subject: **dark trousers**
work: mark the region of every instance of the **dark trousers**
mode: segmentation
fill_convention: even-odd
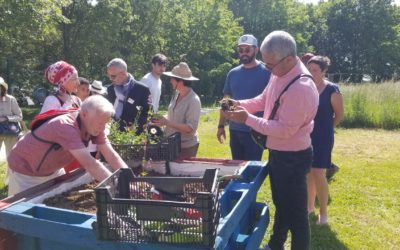
[[[251,136],[250,132],[246,132],[234,130],[230,130],[230,146],[233,160],[247,160],[260,161],[262,157],[263,151],[263,149],[258,146],[253,140]]]
[[[310,171],[312,160],[312,147],[305,150],[293,152],[270,150],[268,165],[270,169],[269,175],[271,186],[273,202],[276,208],[275,214],[275,218],[272,235],[268,244],[272,250],[279,249],[284,249],[284,243],[286,240],[289,229],[292,235],[291,250],[298,250],[309,249],[310,239],[310,231],[307,207],[307,187],[306,174]]]

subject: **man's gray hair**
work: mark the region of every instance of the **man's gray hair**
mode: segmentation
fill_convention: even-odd
[[[273,54],[279,58],[283,58],[288,56],[292,56],[296,57],[297,53],[297,48],[296,43],[293,37],[288,33],[284,31],[273,31],[266,36],[261,45],[260,49],[261,53],[268,53]]]
[[[115,111],[113,106],[107,99],[100,95],[94,95],[87,98],[86,98],[80,107],[81,111],[86,111],[86,112],[98,115],[103,114],[105,113],[110,115],[111,117],[113,116]]]
[[[115,58],[113,59],[107,64],[107,68],[111,67],[115,67],[124,71],[127,72],[127,66],[126,62],[123,59],[119,58]]]

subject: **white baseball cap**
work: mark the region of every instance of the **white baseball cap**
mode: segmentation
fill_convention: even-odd
[[[258,47],[258,43],[257,39],[252,35],[250,34],[246,34],[242,36],[241,36],[238,41],[238,46],[243,45],[248,45],[256,47]]]

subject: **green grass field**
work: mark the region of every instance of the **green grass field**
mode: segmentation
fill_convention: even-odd
[[[329,218],[329,226],[315,226],[315,217],[311,223],[312,249],[397,249],[400,244],[400,204],[400,190],[398,183],[400,172],[399,150],[400,146],[400,131],[392,131],[365,129],[337,129],[335,136],[335,146],[333,154],[333,160],[341,169],[330,183],[330,203],[328,208]],[[230,158],[230,154],[228,142],[221,145],[216,140],[217,112],[212,112],[202,117],[201,126],[199,130],[201,142],[198,157],[223,158]],[[269,203],[271,210],[271,218],[273,218],[274,209],[269,186],[268,178],[258,194],[258,200]],[[268,241],[269,233],[265,236],[264,243]],[[272,221],[267,231],[271,231]],[[291,249],[288,243],[285,249]],[[263,159],[267,157],[265,152]]]
[[[400,163],[399,159],[400,137],[400,130],[351,129],[337,129],[335,136],[335,146],[333,156],[334,161],[341,169],[330,183],[329,226],[315,226],[315,218],[311,223],[312,249],[397,249],[400,244],[400,204],[400,189],[398,183],[400,179]],[[217,117],[218,113],[214,111],[202,116],[199,131],[201,142],[198,157],[219,158],[225,159],[230,158],[229,143],[218,144],[216,137]],[[271,211],[271,218],[273,218],[274,208],[272,204],[268,178],[258,194],[258,200],[269,203]],[[0,166],[0,198],[4,198],[7,193],[3,183],[5,166],[3,162]],[[268,227],[268,232],[263,240],[267,243],[272,226],[273,220]],[[288,243],[285,249],[290,249]],[[265,152],[264,159],[268,156]]]

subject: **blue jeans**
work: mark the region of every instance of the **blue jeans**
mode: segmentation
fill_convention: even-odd
[[[230,145],[232,157],[233,160],[249,160],[260,161],[262,157],[263,151],[263,149],[258,146],[253,140],[251,136],[250,132],[246,132],[234,130],[230,130]]]
[[[268,246],[273,250],[283,250],[289,229],[292,236],[291,249],[302,250],[309,249],[310,241],[310,231],[307,207],[307,187],[306,174],[310,171],[312,160],[312,147],[305,150],[294,152],[290,152],[271,150],[269,152],[269,159],[268,163],[269,169],[269,176],[271,185],[272,197],[276,209],[273,230]]]

